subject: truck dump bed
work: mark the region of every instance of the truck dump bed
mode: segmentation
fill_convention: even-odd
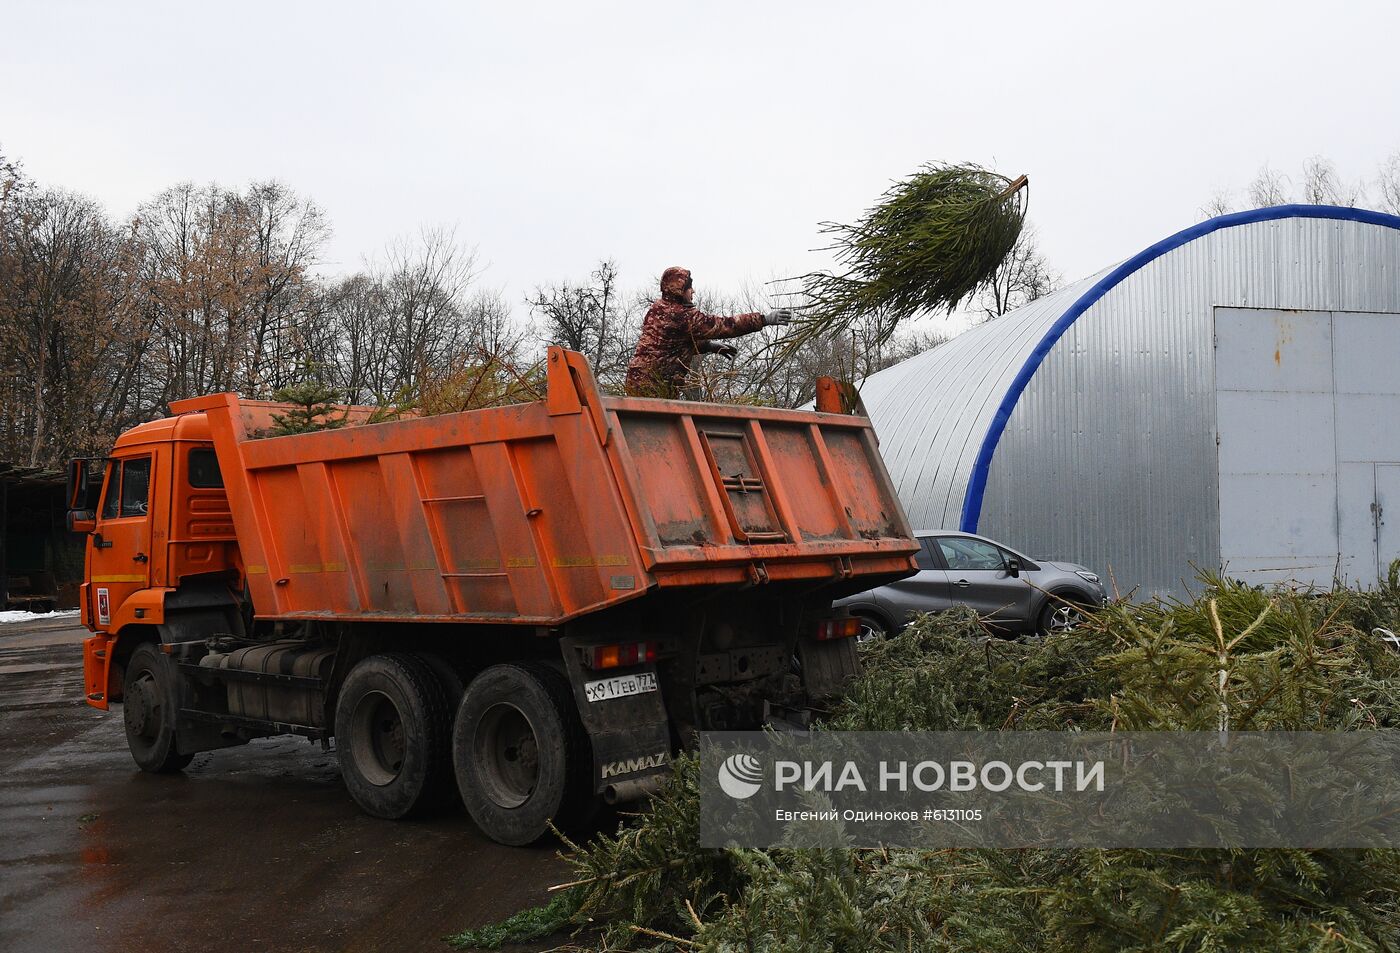
[[[553,625],[642,595],[657,587],[831,582],[849,591],[910,573],[916,548],[866,418],[801,411],[601,396],[582,356],[557,348],[549,349],[547,399],[527,404],[281,437],[257,438],[273,407],[224,394],[175,402],[174,413],[206,413],[234,521],[244,569],[259,618],[490,622]]]

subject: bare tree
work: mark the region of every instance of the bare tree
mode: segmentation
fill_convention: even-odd
[[[600,383],[611,389],[620,388],[636,339],[635,308],[628,308],[619,287],[617,267],[611,260],[602,260],[590,275],[587,282],[576,284],[566,281],[537,288],[525,303],[541,322],[540,338],[582,353],[588,358]]]
[[[1056,289],[1062,282],[1061,276],[1052,269],[1038,248],[1037,233],[1033,225],[1027,224],[1008,256],[995,271],[978,299],[978,309],[986,321],[1023,306]]]
[[[325,338],[313,344],[314,352],[323,356],[327,377],[350,403],[361,404],[375,400],[374,384],[382,382],[378,371],[388,363],[390,342],[379,330],[385,323],[388,306],[383,286],[370,274],[361,272],[333,282],[321,291],[316,310],[325,318],[318,326]]]
[[[523,361],[529,331],[515,321],[499,292],[475,289],[475,254],[459,245],[450,231],[426,230],[415,239],[391,242],[382,261],[370,263],[366,270],[333,283],[323,293],[317,307],[325,320],[316,326],[324,341],[317,351],[326,363],[323,374],[353,402],[417,406],[428,391],[441,392],[448,378],[457,378],[490,357],[513,366]]]
[[[184,183],[163,192],[139,209],[131,227],[143,250],[140,288],[155,337],[152,357],[158,389],[151,397],[156,406],[177,398],[221,390],[237,390],[248,396],[264,397],[287,382],[306,357],[307,322],[318,297],[310,270],[329,231],[320,209],[274,181],[254,185],[242,194],[211,185]]]
[[[307,323],[315,318],[317,290],[309,275],[330,232],[324,212],[313,202],[301,199],[281,182],[269,181],[252,184],[244,198],[253,232],[253,253],[256,259],[249,290],[253,298],[252,324],[243,357],[246,369],[243,387],[248,394],[260,394],[289,384],[291,369],[306,358],[306,338],[316,333]]]
[[[470,341],[473,348],[482,353],[494,355],[518,365],[529,358],[527,350],[531,337],[530,328],[516,318],[500,290],[480,289],[471,294],[464,304],[464,320],[470,330]]]
[[[22,192],[32,187],[31,183],[24,174],[21,165],[18,161],[7,158],[4,153],[0,151],[0,224],[4,223],[6,214],[11,201],[18,198]]]
[[[1252,207],[1259,208],[1283,205],[1289,202],[1288,192],[1289,182],[1287,177],[1273,170],[1266,163],[1259,171],[1254,180],[1249,186],[1247,192]]]
[[[515,319],[499,292],[475,288],[474,253],[462,247],[449,230],[425,230],[414,240],[395,241],[365,272],[323,284],[311,273],[330,228],[321,209],[278,182],[258,182],[240,193],[212,185],[178,184],[144,203],[127,225],[117,225],[96,202],[63,191],[37,189],[15,162],[0,154],[0,438],[30,461],[52,463],[67,453],[104,450],[121,430],[164,410],[170,400],[226,389],[261,398],[312,375],[356,402],[378,401],[427,407],[521,399],[518,365],[529,360],[530,328]],[[486,389],[470,375],[499,379]]]
[[[1302,200],[1304,204],[1326,205],[1355,206],[1361,194],[1361,187],[1355,184],[1349,185],[1342,183],[1335,166],[1331,161],[1319,155],[1311,157],[1305,161],[1303,169]]]
[[[67,455],[92,449],[107,439],[125,408],[124,393],[129,387],[131,366],[140,358],[143,341],[142,329],[130,310],[129,244],[93,200],[61,190],[31,188],[13,178],[0,215],[0,395],[0,428],[8,443],[29,465],[52,465]]]
[[[1379,195],[1379,202],[1382,209],[1396,215],[1400,215],[1400,149],[1390,155],[1380,168],[1377,181],[1377,188]]]
[[[1400,215],[1400,150],[1391,154],[1380,167],[1375,180],[1376,195],[1371,194],[1366,181],[1347,182],[1342,179],[1334,163],[1324,156],[1316,155],[1307,159],[1303,165],[1299,195],[1295,200],[1291,195],[1291,183],[1287,177],[1264,165],[1246,191],[1249,208],[1265,208],[1296,201],[1306,204],[1352,207],[1374,200],[1380,208]],[[1201,209],[1207,216],[1231,211],[1228,202],[1229,192],[1218,191],[1212,201]]]
[[[1222,188],[1216,190],[1210,199],[1200,209],[1203,218],[1213,218],[1235,212],[1233,192],[1230,190]]]
[[[476,276],[475,252],[459,246],[452,230],[424,229],[415,241],[397,240],[389,245],[384,266],[376,277],[383,290],[387,326],[377,329],[388,336],[389,363],[370,370],[374,393],[382,398],[413,387],[421,373],[443,364],[472,343],[462,310],[463,299]]]
[[[462,305],[463,326],[466,332],[462,345],[439,363],[420,371],[412,392],[412,405],[417,412],[427,414],[450,413],[539,399],[544,396],[545,386],[542,356],[528,346],[529,329],[516,322],[499,292],[476,291]]]

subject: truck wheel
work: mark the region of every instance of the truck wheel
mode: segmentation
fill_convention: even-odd
[[[459,704],[465,688],[462,676],[458,672],[455,667],[442,656],[435,653],[425,652],[416,653],[435,674],[446,692],[449,708],[454,712]]]
[[[463,679],[454,666],[441,655],[428,652],[414,653],[432,670],[445,694],[449,717],[454,716],[465,690]],[[459,810],[462,805],[453,773],[450,767],[450,750],[447,754],[448,766],[435,776],[432,788],[426,792],[422,806],[423,810],[431,813]],[[450,726],[447,744],[450,749]]]
[[[544,665],[501,664],[482,671],[469,683],[459,708],[453,735],[453,758],[458,786],[471,817],[491,839],[513,847],[533,843],[545,834],[551,821],[559,828],[568,828],[589,814],[595,803],[591,787],[591,750],[568,683],[562,674]]]
[[[142,643],[136,648],[127,664],[123,689],[123,718],[128,746],[135,762],[142,770],[152,773],[171,773],[180,771],[190,763],[194,754],[179,754],[176,745],[175,728],[178,705],[178,674],[171,659],[152,643]]]
[[[397,820],[434,801],[434,793],[450,782],[451,709],[444,689],[435,673],[421,658],[406,654],[379,654],[364,659],[353,668],[341,688],[335,711],[335,732],[342,777],[352,798],[367,814]]]

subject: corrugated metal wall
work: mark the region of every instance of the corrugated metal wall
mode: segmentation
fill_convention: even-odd
[[[993,416],[1010,383],[1049,326],[1095,280],[1091,278],[1069,286],[1022,309],[964,332],[949,342],[872,376],[863,384],[860,392],[875,425],[883,456],[912,524],[919,528],[956,528],[974,458]]]
[[[1089,307],[1051,348],[1013,409],[991,462],[977,531],[1037,554],[1072,559],[1114,574],[1120,586],[1151,592],[1179,592],[1195,565],[1214,568],[1219,562],[1219,507],[1216,466],[1213,327],[1216,306],[1400,312],[1400,231],[1380,225],[1326,218],[1288,217],[1228,226],[1192,239],[1133,271]],[[872,377],[862,391],[910,520],[921,527],[958,526],[974,461],[1005,392],[1039,341],[1102,273],[958,337],[950,343]]]

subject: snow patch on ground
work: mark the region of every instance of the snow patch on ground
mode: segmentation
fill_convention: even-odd
[[[14,610],[0,611],[0,624],[75,617],[79,616],[79,610],[73,609],[43,613],[38,613],[25,610]]]

